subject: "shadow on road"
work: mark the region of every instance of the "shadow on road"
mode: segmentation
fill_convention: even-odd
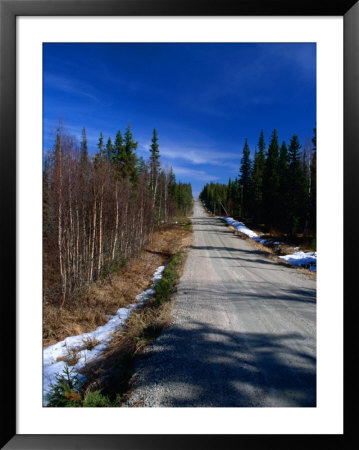
[[[189,330],[176,325],[166,332],[155,345],[152,352],[148,352],[140,365],[144,364],[146,382],[142,387],[161,387],[166,393],[163,406],[182,407],[249,407],[269,406],[310,407],[316,406],[316,359],[307,352],[300,350],[293,353],[293,343],[304,338],[294,333],[275,334],[247,333],[230,333],[202,323],[194,322]]]
[[[254,263],[259,264],[258,267],[249,267],[260,269],[265,265],[266,270],[283,270],[280,268],[286,268],[284,269],[294,271],[298,268],[280,260],[273,261],[269,259],[268,254],[260,250],[256,250],[238,249],[233,247],[223,246],[200,246],[192,245],[191,250],[199,251],[195,257],[224,260],[242,261],[245,263]],[[210,252],[213,250],[221,252],[221,256],[210,256],[207,254],[202,254],[199,252],[204,251]],[[224,252],[228,252],[231,256],[224,256]],[[238,267],[244,267],[241,263]],[[270,269],[266,266],[274,266]]]
[[[216,240],[212,234],[238,239],[215,218],[195,216],[191,219],[197,236],[186,263],[185,274],[178,286],[175,305],[175,324],[164,332],[137,360],[130,406],[197,407],[316,407],[316,368],[315,313],[316,291],[314,282],[303,283],[297,278],[283,275],[284,270],[288,276],[293,269],[264,257],[263,253],[246,245],[236,245],[222,236]],[[238,270],[228,269],[235,266]],[[247,267],[251,270],[239,270]],[[211,243],[215,245],[199,245]],[[207,265],[203,258],[208,259]]]
[[[276,287],[274,290],[273,285],[265,281],[246,281],[242,289],[238,283],[227,283],[225,288],[221,289],[214,285],[210,285],[206,288],[202,286],[195,288],[186,288],[184,293],[190,297],[197,296],[201,298],[201,307],[204,308],[207,303],[212,307],[208,299],[213,299],[216,303],[216,309],[220,308],[221,302],[223,297],[228,298],[232,304],[250,301],[254,306],[261,301],[267,301],[267,306],[274,307],[276,303],[284,301],[291,302],[299,302],[305,304],[311,303],[316,304],[316,289],[303,288],[282,288]],[[261,289],[255,289],[259,284]],[[251,291],[249,288],[255,288]]]

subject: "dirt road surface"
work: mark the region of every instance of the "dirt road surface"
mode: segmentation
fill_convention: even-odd
[[[295,269],[270,260],[257,251],[251,242],[235,236],[220,219],[207,217],[200,203],[196,200],[192,219],[194,230],[194,241],[188,256],[175,298],[174,309],[174,324],[149,346],[136,365],[133,391],[127,406],[164,407],[311,407],[316,405],[316,281]]]

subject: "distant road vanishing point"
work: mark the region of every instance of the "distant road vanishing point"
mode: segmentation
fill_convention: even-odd
[[[148,347],[136,365],[132,395],[127,406],[173,407],[316,407],[316,280],[298,270],[270,260],[257,251],[250,241],[238,238],[217,218],[207,217],[199,201],[195,201],[193,218],[194,238],[175,297],[173,325]]]

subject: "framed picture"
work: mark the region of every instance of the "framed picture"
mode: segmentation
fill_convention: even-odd
[[[1,40],[1,100],[0,105],[1,147],[2,218],[3,255],[7,255],[1,278],[5,288],[3,315],[4,368],[2,372],[4,417],[1,444],[8,448],[144,448],[213,448],[243,445],[286,445],[295,439],[305,445],[325,439],[337,446],[345,446],[344,436],[353,433],[354,421],[347,412],[353,401],[349,389],[354,368],[354,319],[357,308],[349,296],[354,296],[355,264],[350,256],[357,247],[356,181],[359,164],[357,151],[359,110],[359,96],[357,43],[359,38],[359,4],[354,0],[331,4],[305,1],[294,3],[281,1],[269,3],[265,0],[207,3],[196,1],[133,0],[37,1],[0,0]],[[41,338],[42,280],[38,270],[42,263],[41,243],[37,239],[42,222],[42,173],[43,127],[42,79],[44,43],[84,42],[207,43],[311,42],[316,44],[317,62],[318,148],[328,148],[328,154],[318,159],[323,180],[318,206],[319,227],[318,246],[322,252],[322,269],[318,271],[318,288],[321,293],[318,312],[318,394],[315,408],[196,408],[130,408],[106,409],[76,408],[43,409],[41,395]],[[343,422],[343,356],[345,356],[345,417]],[[346,347],[344,352],[342,316],[345,320]],[[345,274],[343,270],[343,231],[348,238],[344,242]],[[343,284],[347,294],[343,313]],[[331,233],[322,229],[330,221]],[[343,230],[343,207],[345,211],[345,226]],[[331,249],[326,242],[332,238]],[[344,76],[340,70],[344,61]],[[336,383],[331,392],[330,382]],[[328,262],[332,249],[333,259]]]

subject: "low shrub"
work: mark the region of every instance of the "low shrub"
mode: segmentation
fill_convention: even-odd
[[[170,296],[174,289],[177,281],[179,277],[179,271],[183,258],[182,252],[176,253],[168,264],[165,270],[161,279],[157,283],[155,287],[155,294],[153,302],[154,306],[159,306],[165,302],[169,300]]]
[[[111,401],[108,397],[109,396],[102,395],[100,391],[95,391],[87,393],[83,401],[83,407],[118,407],[120,402],[120,396],[117,396],[115,401]]]
[[[316,240],[317,239],[313,238],[310,243],[310,246],[311,250],[315,251],[316,249]]]
[[[62,374],[55,374],[56,383],[50,385],[50,390],[46,397],[47,402],[49,407],[77,407],[82,406],[82,399],[79,393],[79,391],[81,384],[78,377],[73,374],[73,369],[68,369],[70,368],[66,364]]]
[[[50,390],[46,397],[49,407],[117,407],[120,403],[120,397],[118,394],[115,400],[111,401],[107,396],[102,395],[100,391],[87,392],[84,396],[81,392],[82,385],[77,375],[73,374],[73,369],[69,369],[68,365],[66,365],[62,374],[56,374],[55,376],[56,382],[50,386]]]
[[[185,231],[191,231],[192,229],[192,223],[193,222],[189,221],[185,223],[184,228]]]

